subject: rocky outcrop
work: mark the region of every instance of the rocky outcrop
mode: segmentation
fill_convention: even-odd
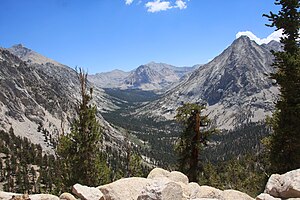
[[[147,178],[139,178],[135,177],[129,178],[123,178],[112,183],[97,187],[89,187],[78,184],[75,184],[71,190],[76,197],[69,193],[64,193],[59,197],[48,194],[25,195],[12,193],[2,192],[0,190],[0,200],[72,200],[76,200],[77,198],[83,200],[255,200],[247,194],[234,190],[224,190],[224,191],[208,186],[200,186],[199,184],[192,182],[189,183],[188,177],[180,172],[175,171],[171,172],[160,168],[154,168],[149,174]],[[265,192],[256,197],[256,200],[300,200],[300,168],[282,175],[275,174],[271,176],[266,186]]]
[[[266,186],[264,193],[259,195],[256,199],[257,200],[270,200],[291,199],[298,199],[300,200],[300,169],[298,169],[286,173],[281,175],[277,174],[273,174],[269,179]]]

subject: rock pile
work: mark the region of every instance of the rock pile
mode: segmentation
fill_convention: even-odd
[[[98,187],[98,188],[103,194],[105,200],[122,200],[126,199],[145,200],[214,200],[228,200],[232,199],[247,200],[254,200],[246,194],[233,190],[227,190],[223,191],[207,186],[200,186],[196,183],[189,183],[187,176],[179,172],[175,171],[171,172],[158,168],[156,168],[150,172],[147,178],[130,178],[122,179],[112,183]]]
[[[208,186],[201,186],[196,183],[189,181],[186,175],[176,171],[171,172],[158,168],[154,168],[149,174],[147,178],[142,178],[134,177],[121,179],[112,183],[94,188],[96,187],[91,187],[83,186],[79,184],[75,184],[72,189],[72,193],[81,200],[254,200],[253,198],[246,194],[235,190],[224,190],[224,191]],[[259,195],[256,200],[281,200],[285,199],[294,200],[300,200],[300,169],[281,175],[275,174],[271,176],[266,186],[264,193]],[[11,200],[77,200],[71,193],[64,193],[59,197],[47,194],[24,195],[2,192],[0,192],[0,199]]]

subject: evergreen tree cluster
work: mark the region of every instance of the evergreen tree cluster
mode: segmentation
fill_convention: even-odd
[[[242,155],[239,157],[228,160],[215,163],[207,162],[203,163],[203,171],[199,173],[199,185],[207,185],[224,190],[229,189],[239,190],[240,191],[248,194],[253,197],[254,197],[263,192],[267,181],[269,177],[266,171],[269,165],[266,154],[262,152],[259,154],[250,154]]]
[[[54,191],[54,178],[60,169],[56,165],[56,161],[54,156],[45,154],[42,151],[42,147],[39,145],[31,143],[27,138],[14,135],[12,127],[8,133],[2,130],[0,132],[0,151],[1,155],[0,162],[0,182],[4,183],[4,191],[22,193],[42,193],[40,192],[50,193]]]
[[[244,124],[232,130],[223,131],[219,134],[215,134],[210,137],[209,144],[204,150],[204,155],[203,153],[202,159],[206,162],[211,162],[214,164],[216,164],[223,161],[227,161],[233,159],[241,157],[248,154],[259,154],[265,150],[265,146],[261,143],[264,138],[269,136],[271,131],[269,127],[265,122],[260,122],[258,123],[252,123]]]
[[[70,189],[70,187],[66,188],[65,177],[69,175],[66,172],[62,161],[51,154],[50,155],[43,153],[41,145],[31,143],[27,138],[14,135],[13,129],[10,129],[9,133],[2,130],[0,132],[0,182],[4,185],[3,190],[8,192],[25,193],[31,194],[38,193],[50,193],[58,195]],[[133,150],[130,154],[130,160],[128,160],[127,155],[124,151],[115,149],[108,146],[105,149],[105,161],[107,162],[107,166],[101,168],[102,172],[105,176],[108,183],[124,177],[128,177],[128,170],[132,171],[131,172],[130,176],[145,176],[150,172],[150,167],[142,163],[140,155]]]

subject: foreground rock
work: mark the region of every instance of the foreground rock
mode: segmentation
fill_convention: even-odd
[[[33,194],[35,195],[20,194],[5,192],[0,191],[0,200],[61,200],[77,200],[73,197],[75,199],[62,199],[56,196],[48,194]]]
[[[29,195],[30,200],[58,200],[61,199],[56,196],[48,194],[37,194],[33,195]],[[72,199],[67,199],[70,200]]]
[[[56,196],[48,194],[33,194],[35,195],[20,194],[4,192],[0,191],[0,200],[59,200],[61,199]]]
[[[99,189],[92,187],[84,186],[79,184],[75,184],[72,188],[72,193],[79,197],[82,200],[105,200],[103,195],[101,191]]]
[[[147,184],[150,184],[151,180],[150,180],[143,178],[138,178],[132,177],[134,178],[129,178],[121,179],[109,184],[98,187],[99,190],[103,193],[105,200],[114,200],[137,199],[139,195],[143,188],[145,188]]]
[[[257,200],[267,200],[294,199],[298,199],[300,200],[300,169],[298,169],[286,173],[281,175],[277,174],[273,174],[269,179],[266,186],[264,193],[259,195],[256,199]]]

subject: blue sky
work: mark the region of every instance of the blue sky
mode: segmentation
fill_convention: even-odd
[[[152,61],[168,63],[177,66],[191,66],[195,64],[202,64],[213,58],[223,51],[236,38],[236,34],[241,31],[250,31],[259,38],[267,38],[275,29],[264,26],[269,21],[261,15],[280,9],[273,4],[274,0],[132,0],[0,0],[0,46],[6,48],[20,43],[27,47],[48,57],[74,68],[75,66],[84,67],[91,74],[98,72],[109,71],[117,68],[126,71],[133,69],[141,65]]]

